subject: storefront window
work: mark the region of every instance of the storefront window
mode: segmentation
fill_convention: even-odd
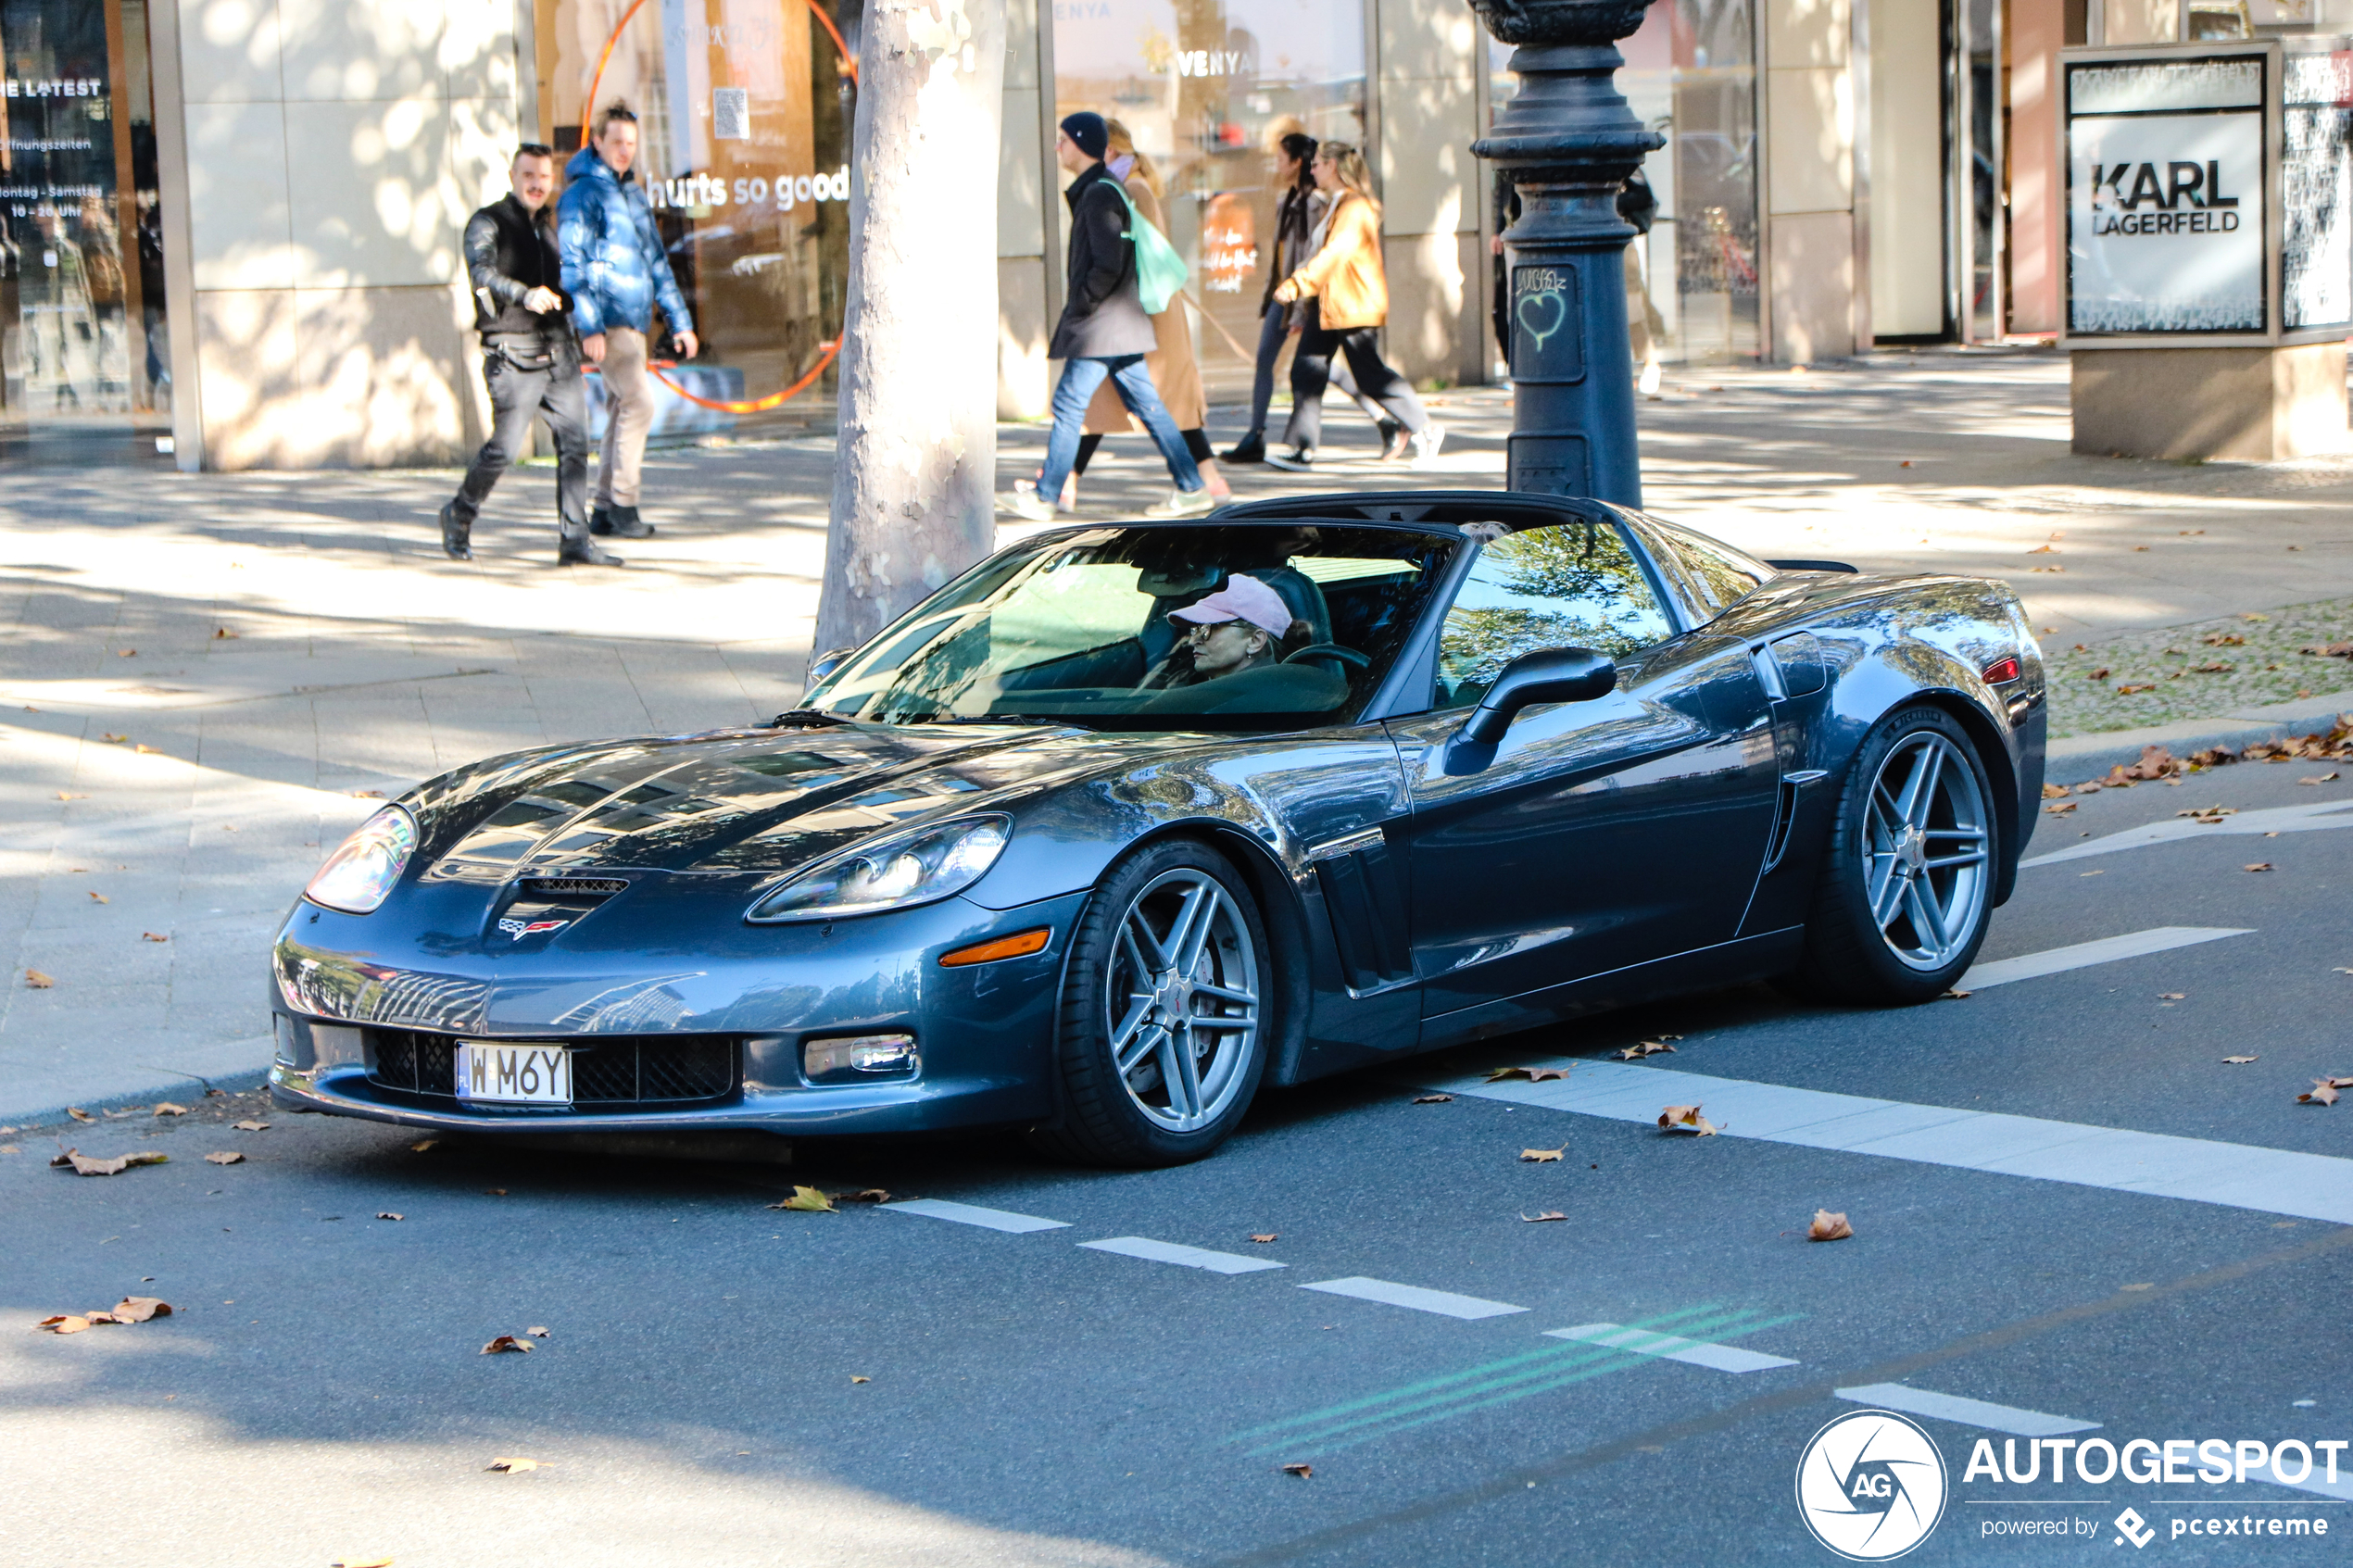
[[[687,364],[658,367],[680,396],[662,400],[657,436],[787,427],[831,418],[836,390],[833,363],[847,297],[849,167],[856,83],[850,59],[859,10],[854,0],[535,0],[542,137],[567,157],[588,134],[598,108],[623,100],[640,116],[641,142],[635,175],[644,182],[700,341],[701,356]]]
[[[1193,332],[1205,389],[1212,398],[1248,396],[1277,199],[1268,147],[1292,131],[1364,146],[1366,126],[1365,43],[1361,6],[1279,0],[1229,7],[1218,0],[1054,0],[1053,12],[1057,118],[1088,109],[1122,122],[1162,178],[1171,240],[1193,269],[1192,300],[1209,313]]]
[[[19,448],[28,440],[116,443],[168,427],[170,383],[145,8],[141,0],[0,0],[0,65],[5,67],[5,95],[0,95],[0,448]]]
[[[1616,80],[1636,118],[1667,138],[1666,146],[1649,155],[1642,169],[1659,204],[1652,232],[1636,245],[1650,301],[1663,324],[1661,358],[1696,360],[1754,356],[1758,350],[1756,156],[1752,0],[1675,0],[1650,7],[1639,31],[1618,45],[1626,60]],[[1491,105],[1498,111],[1511,100],[1518,82],[1506,67],[1512,49],[1489,40]]]

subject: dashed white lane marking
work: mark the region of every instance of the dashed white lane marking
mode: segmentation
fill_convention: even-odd
[[[1546,1331],[1547,1336],[1581,1341],[1705,1367],[1728,1373],[1742,1374],[1799,1364],[1794,1360],[1606,1323]]]
[[[1466,1320],[1473,1320],[1528,1311],[1528,1308],[1466,1296],[1358,1276],[1303,1285],[1301,1288],[1354,1298]]]
[[[1013,1234],[1020,1234],[1068,1227],[1068,1223],[993,1209],[937,1199],[911,1199],[882,1205],[886,1210],[916,1214]]]
[[[1723,1135],[2196,1201],[2294,1217],[2353,1224],[2353,1160],[2041,1119],[1906,1103],[1611,1062],[1554,1059],[1570,1073],[1565,1080],[1487,1082],[1480,1074],[1441,1080],[1432,1073],[1410,1081],[1460,1097],[1483,1098],[1621,1121],[1651,1123],[1665,1105],[1700,1102]]]
[[[1084,1248],[1227,1274],[1235,1274],[1286,1267],[1284,1263],[1273,1260],[1227,1253],[1136,1236],[1121,1236],[1078,1244]]]
[[[1837,1398],[1869,1405],[2030,1437],[2052,1436],[2099,1428],[2101,1424],[1892,1384],[1834,1388]]]
[[[2204,928],[2170,926],[2142,931],[2009,959],[1977,963],[1955,984],[1957,990],[1973,991],[2251,933],[2251,928]]]
[[[2189,819],[2174,819],[2116,833],[2020,861],[2020,869],[2180,840],[2242,834],[2353,828],[2353,817],[2329,815],[2353,809],[2353,799],[2238,812],[2209,825]]]

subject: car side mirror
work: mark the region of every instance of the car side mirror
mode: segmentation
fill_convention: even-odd
[[[1617,683],[1617,669],[1612,659],[1588,648],[1543,649],[1520,656],[1504,668],[1456,734],[1456,742],[1489,746],[1502,740],[1516,714],[1534,704],[1593,700],[1611,693]]]
[[[811,689],[834,672],[859,650],[854,646],[846,646],[834,649],[818,656],[811,661],[806,672],[804,691]]]

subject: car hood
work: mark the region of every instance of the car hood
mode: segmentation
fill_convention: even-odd
[[[1042,790],[1119,765],[1139,753],[1165,752],[1178,737],[1112,735],[1052,726],[854,726],[729,730],[688,736],[610,741],[490,759],[426,784],[408,802],[420,818],[422,873],[429,880],[498,884],[522,874],[561,878],[620,869],[769,875],[793,871],[878,832],[923,819],[1011,808]]]

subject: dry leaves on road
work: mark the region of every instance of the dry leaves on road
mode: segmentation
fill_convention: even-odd
[[[1662,1039],[1642,1041],[1634,1046],[1621,1049],[1613,1054],[1618,1059],[1628,1060],[1641,1060],[1651,1055],[1675,1052],[1676,1047],[1666,1041],[1682,1036],[1668,1036]]]
[[[2063,798],[2070,793],[2066,786],[2046,783],[2042,786],[2041,797],[2046,800]]]
[[[153,943],[167,943],[170,939],[168,935],[152,932],[142,932],[142,941]]]
[[[511,1335],[501,1335],[494,1338],[484,1346],[480,1353],[484,1355],[511,1352],[529,1353],[535,1347],[526,1339]]]
[[[93,902],[102,905],[110,904],[110,898],[107,896],[93,890],[87,890],[87,896]]]
[[[525,1457],[496,1457],[484,1469],[489,1473],[521,1474],[549,1466],[543,1461]]]
[[[1950,988],[1940,994],[1939,999],[1966,999],[1972,996],[1971,992],[1956,988]]]
[[[2298,785],[2317,785],[2337,781],[2341,775],[2336,771],[2333,771],[2325,774],[2301,777],[2297,781]]]
[[[2178,810],[2175,816],[2192,820],[2199,825],[2219,825],[2225,818],[2236,814],[2236,809],[2215,805],[2208,807]]]
[[[1852,1238],[1855,1234],[1846,1213],[1818,1210],[1808,1229],[1807,1239],[1813,1243]]]
[[[2312,1080],[2315,1087],[2297,1096],[2297,1102],[2327,1106],[2337,1102],[2339,1089],[2353,1087],[2353,1077],[2334,1076]]]
[[[2154,690],[2156,685],[2152,683],[2133,684],[2121,684],[2115,687],[2116,694],[2120,696],[2129,696]]]
[[[2221,1059],[2222,1063],[2234,1065],[2243,1064],[2250,1064],[2258,1060],[2259,1057],[2253,1055],[2243,1055],[2239,1056],[2232,1056]]]
[[[41,1321],[35,1327],[59,1335],[72,1335],[96,1325],[139,1323],[172,1314],[172,1308],[159,1298],[124,1298],[109,1311],[94,1311],[81,1314],[59,1314]]]
[[[379,1221],[396,1222],[405,1221],[405,1215],[396,1211],[385,1210],[377,1212],[375,1216]]]
[[[1280,1473],[1304,1479],[1312,1477],[1312,1465],[1305,1463],[1290,1463],[1280,1466]]]
[[[1265,1233],[1264,1234],[1253,1234],[1249,1236],[1250,1241],[1256,1244],[1270,1244],[1276,1242],[1278,1238],[1278,1233]]]
[[[2243,866],[2243,871],[2249,872],[2270,872],[2275,869],[2272,862],[2262,862],[2249,863]]]
[[[2194,673],[2227,673],[2235,671],[2234,664],[2225,661],[2216,660],[2192,667]]]
[[[188,1109],[174,1102],[164,1101],[157,1103],[152,1110],[152,1114],[157,1117],[182,1116],[188,1113]]]
[[[869,1384],[873,1381],[869,1376],[858,1374],[851,1374],[850,1381],[852,1385],[864,1384]]]
[[[1687,1106],[1671,1105],[1664,1109],[1656,1121],[1662,1130],[1691,1133],[1699,1135],[1714,1135],[1720,1130],[1701,1114],[1701,1106],[1695,1104]]]
[[[1486,1075],[1486,1081],[1490,1083],[1516,1078],[1532,1082],[1541,1082],[1552,1079],[1566,1079],[1568,1075],[1568,1068],[1513,1066],[1491,1069]]]
[[[2046,815],[2060,816],[2071,813],[2079,809],[2080,802],[2071,800],[2046,805],[2044,809]]]
[[[124,743],[128,738],[127,734],[106,733],[102,733],[101,740],[104,744],[118,745]]]
[[[69,1148],[63,1154],[53,1158],[49,1163],[54,1168],[70,1168],[81,1176],[111,1176],[132,1167],[168,1162],[168,1156],[160,1151],[139,1151],[125,1156],[99,1159],[81,1156],[77,1149]]]
[[[218,1151],[206,1154],[204,1158],[208,1162],[224,1166],[245,1161],[245,1157],[242,1152],[233,1151]]]
[[[1526,1162],[1558,1162],[1565,1153],[1565,1145],[1561,1148],[1550,1149],[1524,1148],[1519,1155],[1520,1160]]]
[[[838,1212],[829,1197],[818,1188],[796,1185],[791,1195],[781,1201],[766,1206],[770,1209],[811,1212]]]
[[[28,968],[24,972],[24,984],[27,988],[35,989],[47,989],[55,987],[55,981],[53,977],[36,969]]]
[[[1566,1221],[1567,1217],[1564,1212],[1556,1210],[1544,1210],[1533,1215],[1522,1212],[1518,1217],[1525,1223],[1538,1223]]]
[[[258,1132],[266,1130],[272,1124],[267,1122],[253,1120],[244,1120],[232,1124],[233,1129],[247,1132]]]
[[[66,1113],[75,1121],[82,1123],[90,1123],[95,1120],[91,1114],[84,1110],[75,1107],[69,1107]]]
[[[1413,1104],[1430,1104],[1452,1103],[1454,1098],[1449,1094],[1435,1093],[1416,1097]]]

